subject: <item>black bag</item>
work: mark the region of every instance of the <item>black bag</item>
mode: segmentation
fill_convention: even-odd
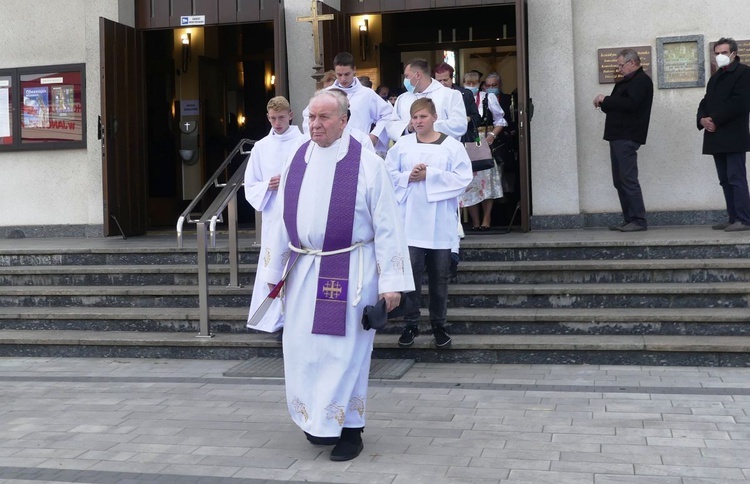
[[[401,293],[400,305],[386,314],[386,306],[385,299],[381,299],[374,305],[369,305],[365,306],[362,319],[362,325],[365,330],[373,329],[377,330],[383,328],[389,319],[399,318],[404,316],[410,312],[413,312],[413,304],[411,300],[407,298],[405,293]]]

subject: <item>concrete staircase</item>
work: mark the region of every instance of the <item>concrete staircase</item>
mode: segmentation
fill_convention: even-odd
[[[454,343],[449,351],[432,348],[427,319],[423,320],[423,335],[406,351],[395,344],[403,326],[396,321],[376,337],[375,355],[380,358],[412,358],[422,361],[448,361],[518,363],[565,363],[730,366],[750,366],[750,237],[713,233],[706,227],[654,229],[643,235],[591,231],[469,236],[464,240],[458,276],[450,286],[449,320]],[[258,250],[249,243],[241,244],[241,288],[226,287],[230,279],[225,248],[210,252],[210,298],[213,338],[197,338],[198,324],[197,270],[194,247],[176,249],[173,237],[149,236],[126,241],[110,239],[0,242],[0,356],[126,356],[242,359],[257,356],[279,356],[281,348],[273,335],[244,330]]]

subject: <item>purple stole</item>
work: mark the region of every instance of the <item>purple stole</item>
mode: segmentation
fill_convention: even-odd
[[[361,152],[361,144],[350,136],[348,153],[336,165],[323,246],[322,251],[327,252],[351,247]],[[350,253],[348,251],[341,254],[322,256],[317,286],[317,292],[312,333],[339,336],[345,336]],[[286,180],[284,195],[284,222],[291,242],[295,247],[300,248],[300,242],[297,230],[297,221],[299,194],[306,169],[305,154],[311,141],[307,141],[299,148],[293,158]],[[290,268],[300,254],[292,251],[288,264]]]

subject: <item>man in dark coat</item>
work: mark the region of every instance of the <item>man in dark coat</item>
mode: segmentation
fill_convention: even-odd
[[[746,165],[746,152],[750,150],[750,132],[748,125],[750,118],[750,67],[740,63],[737,42],[731,38],[722,38],[713,46],[718,70],[709,80],[704,98],[699,105],[697,115],[697,129],[704,130],[703,153],[713,155],[720,183],[724,193],[728,216],[728,222],[714,225],[713,229],[731,232],[750,230],[750,196],[748,192]]]
[[[613,181],[614,186],[617,190],[624,219],[624,223],[608,228],[625,232],[647,231],[646,213],[641,189],[638,179],[637,150],[646,143],[653,97],[653,82],[640,65],[640,57],[634,49],[624,49],[618,54],[617,61],[618,71],[623,77],[616,83],[610,96],[598,95],[593,102],[595,106],[607,114],[603,139],[609,141]]]
[[[470,91],[454,83],[454,67],[444,62],[435,66],[434,73],[435,80],[436,80],[446,87],[458,90],[462,95],[467,115],[467,132],[462,136],[461,141],[466,142],[474,141],[477,136],[477,128],[481,122],[481,118],[479,114],[478,109],[474,101],[474,97]]]

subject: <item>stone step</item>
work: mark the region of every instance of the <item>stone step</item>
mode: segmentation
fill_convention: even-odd
[[[448,326],[453,334],[497,335],[502,334],[595,334],[736,335],[750,335],[750,312],[745,309],[703,308],[675,309],[514,309],[455,308],[448,311]],[[1,307],[0,312],[0,327],[4,330],[75,330],[159,332],[169,331],[198,332],[200,315],[198,308],[91,308]],[[246,333],[247,308],[210,308],[211,331],[217,333]],[[401,333],[403,322],[395,319],[381,333]],[[428,311],[422,309],[421,330],[429,333]]]
[[[616,336],[506,335],[496,336],[476,335],[454,336],[451,348],[438,350],[433,345],[428,335],[418,337],[413,347],[402,349],[398,347],[396,335],[378,334],[375,339],[373,358],[412,358],[418,361],[436,361],[532,364],[530,363],[627,364],[710,366],[750,366],[746,353],[750,351],[750,336]],[[0,333],[0,356],[111,357],[185,358],[206,359],[246,359],[254,357],[281,357],[281,345],[272,334],[219,334],[212,338],[200,338],[187,333],[146,333],[115,331],[39,331],[5,330]]]
[[[666,260],[521,261],[517,262],[500,261],[460,262],[456,281],[461,284],[487,284],[594,283],[746,282],[750,280],[750,259],[672,259]],[[160,285],[197,285],[198,266],[183,264],[175,265],[150,264],[146,265],[60,265],[0,267],[0,286],[40,286],[63,285],[67,286]],[[229,266],[212,264],[209,268],[209,284],[219,286],[229,284]],[[257,264],[242,264],[239,268],[239,280],[241,284],[252,285]]]
[[[746,283],[728,282],[724,283],[568,284],[454,284],[449,286],[449,307],[522,308],[647,307],[652,308],[730,307],[747,308],[750,288]],[[0,286],[0,307],[69,307],[198,307],[198,287],[165,285],[161,286]],[[213,307],[247,307],[253,290],[250,286],[237,287],[211,286],[209,290],[209,304]],[[423,287],[423,307],[428,303],[427,288]]]

